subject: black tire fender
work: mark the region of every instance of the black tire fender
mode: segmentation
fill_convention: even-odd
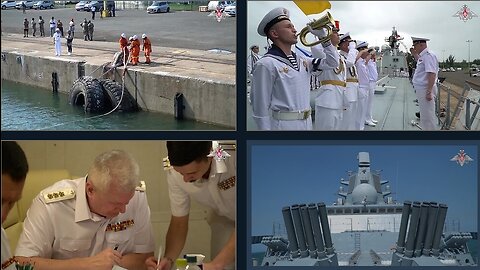
[[[108,108],[105,101],[105,97],[104,92],[100,83],[98,80],[90,76],[84,76],[86,77],[81,77],[75,81],[70,91],[69,96],[69,103],[72,105],[78,105],[83,106],[86,113],[99,113],[107,111]]]
[[[115,108],[120,103],[116,111],[123,112],[133,112],[138,111],[138,106],[136,101],[126,88],[124,92],[122,98],[122,86],[121,84],[110,79],[100,79],[99,81],[104,91],[104,94],[107,99],[107,106],[111,106],[111,109]]]

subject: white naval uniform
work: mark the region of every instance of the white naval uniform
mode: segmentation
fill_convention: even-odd
[[[376,83],[378,79],[378,75],[376,62],[370,60],[367,65],[367,67],[369,75],[369,91],[367,99],[366,121],[371,122],[372,122],[373,118],[372,109],[373,111],[373,104],[374,94],[376,86]]]
[[[361,58],[359,58],[356,63],[357,75],[359,81],[358,96],[358,106],[357,112],[358,116],[356,119],[356,125],[358,130],[364,130],[365,120],[366,122],[367,102],[367,98],[369,94],[369,78],[367,64],[365,60]]]
[[[436,56],[425,48],[419,55],[415,72],[413,78],[412,82],[416,93],[419,105],[420,111],[420,125],[422,128],[422,130],[435,130],[437,122],[435,112],[435,99],[438,93],[437,85],[438,84],[434,83],[432,91],[432,100],[427,102],[426,96],[426,92],[431,89],[427,89],[428,86],[427,73],[435,73],[435,83],[438,78],[438,61]]]
[[[302,55],[292,53],[296,58],[298,69],[295,69],[282,51],[273,44],[272,47],[256,64],[253,70],[253,77],[251,91],[251,97],[253,113],[253,117],[257,125],[260,130],[311,130],[312,126],[310,100],[310,81],[311,75],[314,70],[313,61],[318,61],[318,59],[309,58]],[[337,66],[339,56],[335,49],[332,45],[328,45],[325,49],[326,58],[320,60],[318,64],[319,68],[333,66]],[[293,119],[287,120],[281,118],[286,116],[287,113],[289,117],[297,116]]]
[[[210,216],[208,220],[212,230],[211,249],[212,257],[217,255],[227,242],[231,234],[235,228],[236,212],[236,160],[235,153],[228,151],[231,156],[220,162],[225,162],[226,170],[222,172],[215,159],[212,159],[210,174],[208,179],[200,179],[192,183],[183,181],[183,176],[171,167],[167,171],[167,179],[169,188],[169,192],[171,211],[173,216],[180,217],[188,215],[190,211],[190,200],[194,200],[199,203],[212,209],[217,217],[211,218]],[[235,265],[229,265],[227,269],[233,269]],[[229,186],[224,185],[229,182],[234,184]]]
[[[321,83],[320,91],[318,93],[315,99],[315,130],[340,130],[342,126],[344,105],[344,95],[346,83],[346,74],[345,69],[346,65],[344,60],[336,49],[335,51],[337,62],[334,68],[330,67],[322,67],[322,71],[319,72],[319,76]],[[325,81],[333,81],[337,83],[343,83],[344,86],[330,84]],[[311,53],[314,53],[313,49]],[[334,73],[338,71],[338,74]]]
[[[118,244],[118,251],[123,254],[134,253],[147,253],[154,252],[153,232],[150,220],[150,211],[145,192],[137,191],[126,207],[126,211],[113,218],[108,219],[91,212],[87,201],[85,187],[86,177],[73,180],[62,180],[40,192],[33,201],[24,223],[24,229],[20,237],[15,254],[17,256],[31,257],[35,256],[54,259],[67,259],[93,256],[108,248],[113,248]],[[74,198],[51,202],[45,196],[63,190],[73,190],[75,194]],[[130,223],[130,225],[116,231],[107,229],[118,223]]]
[[[348,105],[343,113],[343,126],[340,128],[343,130],[358,130],[356,123],[358,117],[358,83],[357,72],[355,64],[356,58],[358,54],[358,50],[354,49],[350,49],[348,53],[340,50],[340,54],[344,59],[346,64],[347,72],[346,70],[347,85],[345,91],[344,97],[345,99],[344,103]]]
[[[61,54],[61,34],[59,32],[55,32],[54,36],[53,34],[55,49],[55,54],[56,56],[60,56]]]
[[[11,253],[10,248],[9,242],[5,231],[2,225],[1,232],[1,261],[2,269],[9,270],[14,270],[16,269],[15,264],[14,262],[10,261],[10,263],[6,263],[10,260],[14,258],[13,257]],[[9,264],[8,266],[6,265]]]
[[[252,74],[253,68],[256,63],[260,58],[261,56],[258,54],[252,51],[250,51],[250,55],[247,58],[247,75],[249,78]]]

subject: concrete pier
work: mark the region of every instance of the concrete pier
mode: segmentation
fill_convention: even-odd
[[[184,114],[185,118],[221,125],[230,128],[236,128],[235,54],[153,46],[152,61],[150,65],[141,63],[137,66],[128,66],[125,75],[125,86],[136,100],[143,110],[174,114],[174,98],[177,93],[183,93],[185,109]],[[89,75],[97,78],[106,77],[122,82],[123,67],[119,67],[105,74],[104,67],[113,60],[114,53],[119,51],[119,44],[115,42],[87,41],[78,38],[73,41],[73,56],[67,56],[67,49],[64,38],[62,42],[62,56],[58,57],[54,56],[54,47],[52,38],[48,37],[26,38],[19,34],[2,33],[1,60],[1,77],[8,80],[52,89],[52,73],[57,73],[59,82],[59,91],[68,94],[73,82],[80,76]],[[139,60],[144,63],[145,59],[141,51]]]

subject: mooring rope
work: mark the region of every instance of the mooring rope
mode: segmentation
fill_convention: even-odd
[[[66,122],[47,127],[38,129],[36,130],[44,130],[72,123],[89,120],[98,118],[109,115],[110,114],[116,110],[120,106],[124,96],[125,88],[125,74],[127,70],[127,61],[124,60],[123,62],[124,70],[122,76],[122,91],[121,95],[120,100],[116,106],[110,111],[101,115],[94,116],[78,120]],[[111,70],[115,68],[116,68],[114,64],[113,67],[106,72],[102,74],[102,76]],[[125,59],[125,51],[123,51],[123,59]]]

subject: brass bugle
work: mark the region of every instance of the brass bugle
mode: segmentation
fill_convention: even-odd
[[[333,28],[335,24],[335,21],[329,12],[327,12],[324,16],[317,20],[315,20],[307,24],[307,26],[302,29],[299,35],[301,43],[305,46],[310,47],[325,42],[329,40],[332,33]],[[308,24],[312,29],[319,30],[325,28],[327,31],[327,36],[322,38],[319,38],[319,40],[311,43],[308,43],[306,39],[306,35],[311,32],[309,31]]]

